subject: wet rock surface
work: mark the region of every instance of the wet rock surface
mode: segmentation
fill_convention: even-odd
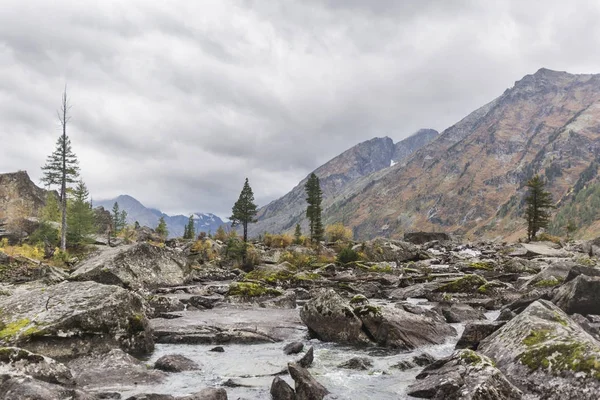
[[[147,353],[153,350],[152,334],[144,312],[143,300],[135,294],[120,287],[92,282],[64,282],[53,286],[34,288],[7,296],[0,296],[0,307],[3,311],[0,317],[3,329],[0,333],[0,343],[20,346],[51,357],[71,357],[86,354],[90,352],[119,347],[126,351],[136,353]]]

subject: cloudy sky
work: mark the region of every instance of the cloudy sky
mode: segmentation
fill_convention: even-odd
[[[37,183],[41,176],[40,169],[61,131],[56,115],[65,82],[72,107],[68,132],[81,165],[82,175],[94,198],[108,198],[125,193],[168,213],[211,212],[227,217],[247,176],[260,206],[286,193],[313,169],[355,144],[379,135],[398,141],[420,128],[444,129],[500,94],[517,80],[541,67],[578,73],[600,73],[600,1],[427,1],[375,0],[231,1],[227,0],[173,1],[127,0],[69,1],[1,0],[0,5],[0,173],[26,169]]]

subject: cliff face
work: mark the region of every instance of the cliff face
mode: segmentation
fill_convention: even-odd
[[[0,174],[0,220],[15,216],[24,217],[37,216],[39,212],[44,206],[47,191],[36,186],[25,171],[19,171],[17,172]]]
[[[344,219],[353,228],[358,239],[380,235],[399,236],[407,230],[437,230],[480,236],[508,235],[525,227],[520,215],[525,182],[536,173],[544,176],[555,200],[559,201],[559,207],[567,202],[569,197],[586,185],[600,156],[600,75],[577,75],[542,69],[532,75],[527,75],[495,100],[472,113],[415,153],[405,163],[394,166],[381,176],[374,176],[370,183],[345,201],[341,201],[326,210],[326,219],[331,221]]]
[[[431,129],[420,129],[419,131],[405,139],[395,144],[394,153],[392,159],[395,163],[401,163],[408,158],[415,152],[433,140],[439,135],[438,131]]]

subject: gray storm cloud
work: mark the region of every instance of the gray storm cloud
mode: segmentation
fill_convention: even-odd
[[[360,141],[386,135],[399,140],[420,128],[445,129],[476,108],[498,96],[517,79],[542,67],[578,73],[600,72],[599,35],[600,4],[595,1],[509,1],[505,2],[445,1],[251,1],[153,2],[141,1],[3,1],[0,7],[0,172],[27,169],[35,180],[60,131],[55,114],[65,82],[73,108],[69,134],[81,164],[82,175],[95,199],[128,193],[148,205],[169,212],[212,212],[227,217],[247,176],[260,206],[286,193],[313,169]]]

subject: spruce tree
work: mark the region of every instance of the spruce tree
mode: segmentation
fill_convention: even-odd
[[[550,214],[549,209],[555,208],[554,206],[551,194],[545,190],[545,184],[541,178],[537,175],[536,175],[528,181],[526,185],[529,189],[529,191],[525,199],[527,207],[525,213],[525,217],[527,224],[528,240],[533,240],[536,236],[540,229],[545,228],[548,226],[550,219]]]
[[[307,196],[306,200],[308,204],[306,214],[309,221],[310,234],[311,242],[318,244],[323,238],[324,232],[324,228],[322,222],[322,192],[320,186],[319,178],[313,173],[312,173],[305,185],[305,189]]]
[[[86,244],[89,240],[89,236],[95,232],[96,228],[94,222],[94,213],[88,198],[89,198],[89,192],[83,181],[79,181],[72,193],[73,198],[69,200],[68,229],[67,233],[69,242],[75,245],[81,245]]]
[[[121,217],[120,208],[118,202],[115,202],[112,209],[112,222],[113,228],[112,230],[113,236],[117,234],[121,230],[120,221],[120,215]]]
[[[120,226],[120,231],[123,231],[127,226],[127,213],[125,210],[121,210],[118,216],[119,228]]]
[[[46,186],[56,185],[60,187],[61,225],[61,234],[60,247],[62,251],[66,251],[67,236],[67,190],[70,184],[76,183],[79,175],[79,170],[77,158],[72,150],[70,140],[66,132],[67,124],[70,119],[69,113],[70,107],[68,101],[66,87],[62,97],[61,106],[58,112],[58,116],[62,129],[62,133],[57,141],[56,148],[52,154],[48,156],[46,164],[42,168],[43,174],[42,181]]]
[[[254,218],[257,213],[257,206],[254,202],[254,196],[247,177],[246,179],[243,188],[238,199],[232,209],[232,215],[230,219],[232,223],[232,227],[241,224],[243,228],[243,241],[247,243],[247,228],[249,223],[255,222]]]
[[[160,235],[163,239],[163,240],[167,238],[168,236],[168,232],[167,225],[163,216],[161,216],[159,220],[159,223],[156,229],[156,233]]]
[[[184,229],[184,239],[194,239],[195,237],[195,229],[193,215],[190,215],[188,222],[188,223]]]
[[[302,243],[301,238],[302,234],[300,225],[301,224],[297,223],[295,229],[294,237],[295,237],[294,243],[298,245]]]

